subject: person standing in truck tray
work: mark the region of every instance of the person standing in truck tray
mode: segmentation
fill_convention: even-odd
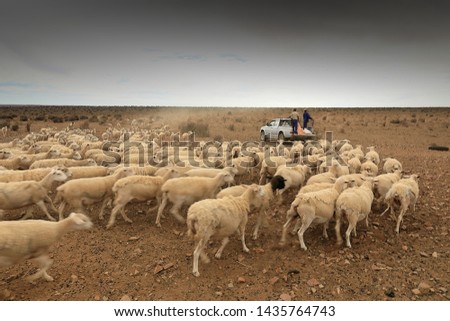
[[[292,128],[293,134],[298,134],[297,128],[298,130],[298,124],[300,117],[300,116],[296,110],[296,108],[294,108],[292,112],[289,116],[291,118],[292,122]]]
[[[304,109],[303,116],[303,129],[307,128],[308,122],[309,120],[313,120],[313,119],[308,112],[307,109]]]

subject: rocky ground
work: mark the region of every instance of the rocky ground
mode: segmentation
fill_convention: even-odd
[[[200,278],[192,275],[192,254],[195,244],[185,236],[186,227],[168,216],[162,221],[162,228],[157,228],[154,223],[157,213],[152,213],[150,218],[144,216],[147,204],[133,204],[126,207],[133,224],[126,223],[119,217],[111,230],[105,230],[106,222],[97,220],[98,206],[93,207],[91,213],[95,226],[92,230],[69,234],[53,247],[51,253],[54,263],[49,272],[55,279],[52,283],[41,280],[32,285],[23,279],[36,269],[29,261],[0,269],[0,298],[7,300],[202,300],[345,300],[429,300],[438,301],[450,299],[450,251],[448,198],[450,194],[450,152],[428,150],[431,144],[450,146],[450,109],[425,109],[412,109],[366,110],[317,110],[314,115],[317,128],[321,130],[334,130],[335,139],[349,138],[353,144],[375,145],[381,157],[395,157],[401,161],[406,172],[420,174],[420,194],[415,214],[408,210],[399,235],[394,232],[395,222],[387,216],[380,217],[380,210],[371,213],[369,229],[359,223],[357,237],[352,238],[352,250],[335,244],[334,224],[330,224],[329,240],[322,239],[321,226],[311,228],[304,234],[308,250],[301,250],[296,236],[289,236],[287,246],[280,248],[278,243],[286,212],[296,192],[292,191],[281,205],[274,204],[270,207],[268,224],[262,228],[260,238],[255,241],[251,239],[250,233],[256,218],[251,214],[247,230],[247,243],[251,253],[243,253],[238,238],[233,237],[219,260],[213,258],[209,264],[200,264]],[[257,140],[261,122],[248,124],[248,140]],[[277,112],[264,109],[252,109],[251,114],[261,113],[257,120],[276,116]],[[220,119],[230,115],[229,110],[219,110],[213,114]],[[210,254],[220,245],[215,239],[207,249]],[[249,111],[233,111],[232,117],[245,117]],[[1,141],[26,134],[22,129]],[[5,219],[14,219],[18,212],[6,214]],[[191,120],[196,120],[196,109],[190,111]],[[242,182],[257,181],[249,177],[245,177]],[[35,123],[34,127],[50,125]],[[103,127],[96,123],[99,132]]]

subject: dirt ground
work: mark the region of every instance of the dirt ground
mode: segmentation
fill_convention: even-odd
[[[56,279],[51,283],[40,279],[33,285],[23,279],[36,269],[29,261],[6,268],[0,268],[0,300],[90,300],[185,300],[189,301],[244,300],[372,300],[376,301],[393,300],[427,300],[440,301],[450,299],[450,251],[448,198],[450,194],[450,151],[429,151],[430,144],[450,146],[450,108],[422,108],[417,109],[311,109],[309,113],[314,117],[316,132],[333,131],[333,139],[349,139],[352,144],[374,145],[382,158],[394,157],[401,161],[406,172],[420,174],[420,194],[415,213],[408,211],[399,235],[394,232],[395,222],[386,215],[381,217],[378,209],[371,214],[369,229],[359,222],[357,237],[352,238],[352,250],[335,244],[334,223],[330,224],[329,241],[322,238],[321,227],[312,227],[304,234],[308,251],[301,251],[297,236],[288,235],[287,247],[280,248],[278,244],[286,212],[296,193],[292,190],[281,205],[273,204],[269,212],[268,225],[262,228],[260,238],[254,242],[249,234],[255,223],[255,215],[250,215],[247,231],[247,244],[251,253],[243,253],[237,236],[233,237],[219,260],[212,256],[219,243],[215,238],[208,247],[212,263],[199,265],[200,277],[192,276],[192,254],[195,244],[185,236],[186,227],[176,222],[169,214],[162,222],[162,228],[157,228],[154,223],[156,212],[149,218],[145,218],[146,204],[129,204],[126,211],[134,222],[129,225],[119,217],[111,230],[105,230],[106,222],[97,219],[98,206],[92,207],[91,216],[95,225],[92,230],[68,234],[52,248],[51,253],[54,263],[48,272]],[[133,116],[149,120],[148,126],[159,126],[167,121],[175,131],[183,120],[209,124],[209,140],[219,135],[224,139],[258,140],[260,126],[272,117],[287,115],[291,109],[239,108],[196,109],[192,108],[102,109],[88,108],[12,108],[0,107],[0,115],[14,113],[18,116],[56,113],[105,114],[106,122],[90,122],[90,128],[95,128],[98,135],[118,119],[124,127]],[[30,126],[36,132],[41,127],[54,126],[58,128],[68,126],[69,122],[33,121]],[[19,122],[19,130],[2,139],[2,143],[26,135],[24,120]],[[18,211],[7,213],[4,219],[14,219]],[[251,177],[245,177],[240,183],[252,183]],[[75,127],[82,123],[76,120]]]

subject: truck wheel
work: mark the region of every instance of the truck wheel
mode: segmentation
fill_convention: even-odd
[[[266,132],[262,131],[260,133],[260,141],[266,141],[266,138],[265,133]]]
[[[278,140],[283,140],[284,141],[285,140],[285,136],[284,136],[283,132],[280,132],[278,135]]]

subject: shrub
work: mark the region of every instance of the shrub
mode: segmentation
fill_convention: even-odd
[[[182,132],[186,132],[190,131],[194,132],[197,136],[201,137],[205,137],[209,136],[209,124],[205,123],[198,123],[190,121],[189,121],[182,123],[180,126],[180,131]]]
[[[89,129],[89,124],[90,126],[89,120],[84,120],[80,125],[80,129]]]
[[[8,119],[0,119],[0,128],[4,127],[5,126],[9,126],[10,122],[10,120]]]
[[[18,131],[19,129],[19,125],[17,121],[12,121],[14,122],[11,122],[10,126],[10,130],[13,131]]]
[[[27,121],[28,120],[28,116],[24,115],[21,115],[20,118],[21,121]]]
[[[79,120],[79,116],[75,115],[70,115],[72,116],[66,116],[65,119],[67,121],[77,121]]]

